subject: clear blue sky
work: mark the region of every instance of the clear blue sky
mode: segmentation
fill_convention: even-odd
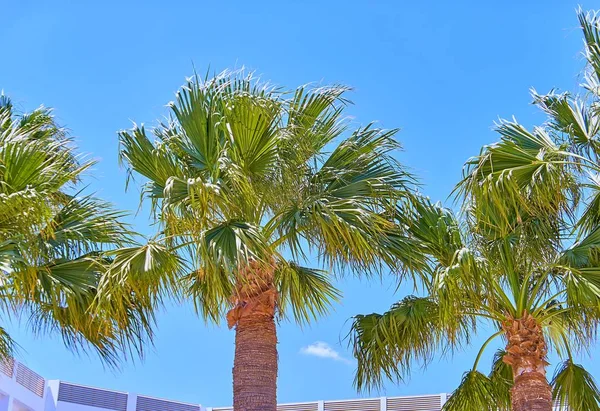
[[[196,65],[199,72],[246,66],[288,89],[310,81],[339,82],[355,87],[350,111],[358,125],[377,119],[384,128],[402,127],[399,137],[406,150],[399,157],[419,175],[430,198],[445,200],[459,177],[464,161],[496,138],[490,127],[497,118],[515,116],[528,126],[544,119],[530,103],[528,91],[532,86],[542,93],[553,87],[570,90],[576,86],[582,61],[580,53],[582,42],[575,14],[578,3],[570,0],[416,1],[154,1],[2,1],[0,87],[24,110],[43,104],[55,108],[58,119],[76,136],[81,150],[100,160],[90,179],[91,189],[125,209],[137,209],[138,191],[124,192],[125,172],[117,166],[117,130],[130,127],[132,120],[152,124],[166,112],[164,106]],[[230,404],[234,332],[204,324],[194,316],[191,306],[169,307],[159,318],[156,346],[143,363],[125,364],[120,372],[105,370],[97,359],[71,355],[55,338],[33,338],[22,324],[11,326],[23,348],[20,359],[46,377],[217,406]],[[280,326],[280,361],[279,400],[285,402],[356,397],[352,384],[354,366],[346,361],[310,356],[300,353],[301,348],[320,340],[327,343],[344,358],[351,358],[343,339],[353,314],[384,310],[395,300],[393,280],[372,284],[349,279],[340,284],[346,296],[335,312],[304,331],[287,322]],[[475,356],[469,349],[450,360],[437,361],[399,387],[388,383],[386,395],[451,392]],[[147,213],[135,218],[136,229],[148,232]],[[600,365],[591,365],[596,377],[600,377]],[[594,7],[593,1],[583,1],[582,7]]]

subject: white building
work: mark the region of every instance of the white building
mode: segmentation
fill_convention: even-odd
[[[155,398],[148,396],[89,387],[58,380],[47,380],[17,361],[11,361],[0,364],[0,411],[232,411],[232,407],[204,407],[199,404],[191,404]],[[337,401],[321,401],[301,403],[283,404],[278,407],[278,411],[440,411],[447,398],[446,394],[405,397],[386,397]]]

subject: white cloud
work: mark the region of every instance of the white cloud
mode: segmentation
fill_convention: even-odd
[[[303,354],[343,362],[350,363],[350,361],[342,356],[334,349],[330,345],[325,342],[319,341],[301,348],[300,352]]]

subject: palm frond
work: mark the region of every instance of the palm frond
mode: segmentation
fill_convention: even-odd
[[[108,248],[125,245],[132,242],[133,232],[122,220],[127,214],[117,210],[110,204],[92,196],[88,195],[81,197],[66,197],[66,204],[58,206],[53,216],[40,231],[39,240],[43,248],[47,248],[49,256],[64,258],[71,258],[100,249],[104,246]]]
[[[561,213],[569,213],[569,202],[576,194],[578,187],[572,172],[573,155],[555,143],[544,128],[536,128],[532,133],[516,122],[501,122],[497,129],[501,137],[501,141],[493,145],[485,147],[479,156],[469,161],[465,169],[465,177],[457,187],[457,193],[463,196],[471,214],[478,219],[483,234],[490,230],[499,231],[505,236],[525,221],[531,221],[530,228],[557,230],[552,225],[553,220],[559,218]]]
[[[185,295],[191,297],[196,311],[205,321],[211,321],[219,325],[231,307],[231,297],[234,292],[234,283],[231,274],[219,266],[209,269],[200,268],[182,277],[181,282],[184,289]]]
[[[382,262],[391,262],[395,260],[386,246],[392,239],[393,233],[398,234],[397,228],[388,220],[395,212],[396,203],[403,200],[412,189],[414,178],[394,161],[388,153],[398,147],[393,137],[396,131],[385,131],[368,127],[357,132],[337,147],[310,178],[305,188],[294,195],[274,219],[272,224],[297,258],[301,238],[316,245],[326,264],[365,273],[380,271]]]
[[[200,259],[200,263],[208,268],[221,267],[230,273],[234,273],[237,269],[252,260],[265,260],[265,258],[270,257],[267,242],[263,237],[259,228],[246,222],[233,220],[215,226],[203,233],[198,249],[197,257]]]
[[[6,312],[27,317],[34,332],[43,334],[48,333],[61,335],[65,344],[75,351],[93,349],[108,363],[116,366],[119,357],[128,350],[141,352],[144,342],[152,332],[135,296],[124,294],[131,301],[126,316],[107,303],[100,309],[96,304],[99,284],[107,272],[110,260],[106,252],[130,243],[134,234],[123,221],[124,213],[116,210],[109,204],[91,195],[82,195],[76,188],[83,172],[92,165],[94,161],[85,161],[76,153],[72,137],[54,121],[52,110],[42,107],[27,113],[17,113],[7,98],[0,101],[0,263],[2,267],[2,283],[0,289],[0,303]],[[15,345],[4,330],[0,330],[0,353],[6,356]],[[130,287],[122,284],[112,283],[112,287]],[[127,303],[119,300],[120,307]]]
[[[368,390],[381,387],[385,379],[396,381],[401,381],[416,360],[424,364],[430,361],[435,351],[443,340],[440,324],[440,318],[438,306],[430,299],[409,296],[393,306],[388,312],[381,314],[358,315],[354,318],[348,340],[353,347],[353,353],[358,362],[358,366],[354,382],[359,390]]]
[[[350,88],[338,85],[316,88],[309,86],[299,87],[290,99],[280,89],[260,80],[254,74],[241,70],[223,72],[211,78],[200,79],[197,75],[189,79],[170,104],[171,116],[153,130],[156,140],[151,142],[142,126],[120,133],[121,156],[131,173],[135,172],[148,179],[143,193],[152,199],[155,220],[160,224],[160,235],[167,247],[192,262],[189,273],[180,280],[202,318],[216,321],[231,306],[232,294],[245,275],[244,267],[258,262],[277,269],[276,275],[281,299],[278,313],[304,323],[311,317],[325,313],[338,294],[323,272],[284,261],[281,256],[291,251],[293,261],[300,261],[312,250],[320,255],[322,265],[340,273],[379,274],[387,267],[402,273],[424,267],[426,263],[418,251],[418,245],[394,219],[399,203],[406,201],[415,189],[415,178],[394,158],[393,151],[400,147],[395,138],[396,130],[382,130],[370,125],[357,130],[328,153],[329,146],[348,129],[348,123],[344,121],[345,94]]]
[[[511,410],[511,389],[513,385],[513,374],[511,366],[510,366],[503,361],[503,357],[507,353],[503,350],[499,350],[494,354],[492,369],[488,377],[491,384],[491,389],[494,394],[494,398],[499,407],[500,410]]]
[[[167,150],[165,145],[156,145],[149,139],[143,126],[139,127],[135,125],[130,131],[122,131],[119,133],[120,149],[120,155],[121,161],[128,163],[129,176],[134,171],[148,179],[145,185],[144,194],[153,199],[159,199],[163,197],[163,192],[170,177],[183,177],[183,173],[175,157]]]
[[[333,303],[339,301],[341,294],[331,283],[327,272],[320,270],[300,266],[292,262],[281,262],[277,267],[275,274],[275,280],[276,286],[279,292],[279,301],[280,311],[283,315],[290,310],[295,321],[300,324],[308,324],[310,321],[328,313]]]
[[[218,161],[220,153],[226,142],[226,130],[222,120],[224,113],[223,89],[230,80],[225,72],[214,78],[203,82],[197,75],[189,79],[186,84],[176,93],[176,101],[168,104],[178,123],[170,129],[173,138],[165,139],[168,144],[181,150],[181,154],[189,158],[190,163],[198,170],[208,172],[209,175],[215,172],[218,167]]]
[[[506,408],[503,404],[498,402],[495,392],[495,388],[491,380],[483,374],[475,370],[473,370],[464,374],[463,378],[460,385],[452,394],[447,402],[443,406],[443,411],[470,411],[474,410],[489,411],[509,411],[510,407]]]
[[[578,16],[584,36],[585,44],[585,48],[584,55],[587,61],[589,69],[589,72],[586,76],[586,83],[584,86],[593,93],[600,95],[600,37],[600,30],[599,17],[597,13],[592,11],[586,13],[581,8],[578,12]]]
[[[592,375],[581,366],[568,360],[559,365],[556,370],[551,383],[554,401],[562,405],[566,405],[569,410],[578,411],[591,411],[600,410],[600,392]]]
[[[558,94],[551,92],[545,95],[540,95],[533,91],[532,93],[535,103],[550,116],[550,122],[551,126],[561,133],[565,133],[571,140],[573,144],[581,154],[598,154],[599,142],[596,137],[600,129],[600,118],[593,113],[590,107],[583,102],[573,98],[568,93]]]
[[[460,226],[458,221],[451,211],[443,207],[439,204],[433,204],[428,198],[422,197],[416,197],[411,204],[412,207],[401,213],[410,215],[406,222],[409,226],[410,233],[422,243],[425,248],[425,252],[441,265],[447,267],[452,266],[457,252],[466,246]]]
[[[292,99],[287,106],[287,114],[286,137],[282,144],[282,155],[290,166],[290,171],[296,171],[316,155],[320,155],[325,146],[341,135],[347,129],[342,117],[344,106],[347,102],[343,96],[350,88],[341,85],[312,88],[305,86],[297,88]]]
[[[186,264],[179,256],[161,243],[149,240],[146,244],[115,249],[105,253],[108,258],[106,270],[98,280],[98,291],[97,304],[101,306],[106,301],[116,304],[120,303],[127,304],[132,302],[128,300],[140,300],[134,304],[140,304],[149,309],[153,308],[166,297],[178,297],[177,279],[181,272],[186,269]]]
[[[591,233],[594,229],[600,225],[600,175],[596,174],[590,174],[586,183],[581,185],[588,191],[588,195],[584,203],[584,207],[575,226],[579,229],[579,236],[585,235]]]
[[[229,147],[231,148],[231,159],[244,171],[247,177],[258,178],[271,174],[277,159],[280,135],[279,131],[282,112],[281,107],[282,103],[273,98],[269,93],[243,93],[238,92],[225,96],[225,103],[224,114],[227,118]]]
[[[3,327],[0,327],[0,361],[3,361],[13,357],[17,348],[17,344]]]

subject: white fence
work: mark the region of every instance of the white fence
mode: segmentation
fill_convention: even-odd
[[[447,394],[436,394],[434,395],[391,397],[384,397],[334,401],[323,401],[283,404],[278,405],[278,411],[440,411],[446,400]],[[209,411],[233,411],[233,407],[218,407],[206,409]]]
[[[0,363],[0,375],[7,376],[8,380],[0,379],[0,392],[12,397],[17,402],[25,402],[31,405],[24,409],[35,411],[69,411],[82,409],[104,411],[233,411],[232,407],[205,408],[198,404],[192,404],[97,388],[57,380],[47,381],[41,376],[19,362],[11,359]],[[394,397],[384,397],[346,400],[322,401],[282,404],[278,405],[278,411],[440,411],[448,398],[447,394]],[[18,398],[24,395],[30,398]],[[54,405],[48,409],[49,404]],[[11,386],[16,388],[11,391]]]
[[[43,398],[46,382],[44,378],[24,365],[11,359],[7,359],[0,362],[0,372],[10,378],[14,378],[17,383],[38,396]]]

